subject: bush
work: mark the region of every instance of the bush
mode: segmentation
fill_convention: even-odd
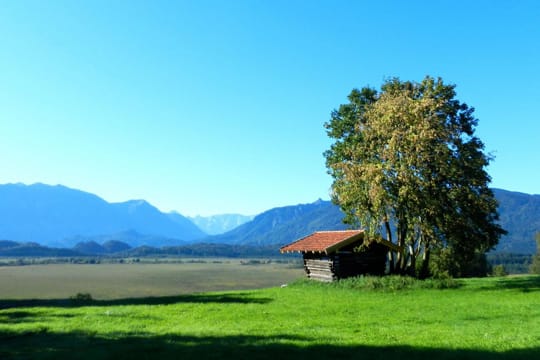
[[[333,287],[362,290],[395,291],[413,289],[440,289],[455,288],[459,286],[459,282],[447,275],[437,278],[433,278],[422,280],[407,276],[383,276],[379,277],[375,276],[362,276],[343,279],[336,282],[332,283]]]
[[[507,276],[508,274],[506,270],[504,265],[500,264],[493,267],[492,275],[498,277],[500,277]]]
[[[434,252],[430,262],[430,273],[436,278],[443,276],[460,277],[484,277],[491,272],[490,266],[487,260],[485,253],[477,252],[471,254],[459,253],[450,248],[444,248]]]
[[[540,232],[536,234],[536,238],[537,252],[533,257],[532,262],[529,268],[529,272],[533,274],[540,274]]]
[[[540,255],[535,255],[537,256],[533,257],[533,260],[529,268],[529,272],[532,274],[540,274]]]
[[[75,295],[70,297],[70,300],[75,303],[88,303],[93,301],[93,299],[90,293],[78,293]]]

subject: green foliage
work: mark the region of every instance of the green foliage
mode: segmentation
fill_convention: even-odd
[[[383,237],[396,243],[402,250],[398,252],[396,264],[392,264],[394,272],[416,274],[416,259],[423,255],[423,269],[419,272],[425,275],[429,266],[431,250],[449,248],[449,252],[442,252],[438,267],[448,265],[448,269],[437,269],[451,273],[479,273],[482,269],[467,268],[477,263],[477,252],[483,253],[495,246],[504,231],[498,224],[497,203],[488,185],[490,178],[485,169],[491,159],[483,153],[484,144],[473,134],[478,121],[473,117],[473,109],[455,99],[454,85],[445,85],[442,80],[427,77],[421,82],[403,82],[396,78],[385,81],[380,92],[369,88],[353,90],[349,96],[349,103],[340,106],[325,125],[328,135],[336,141],[325,154],[328,171],[333,177],[333,201],[338,204],[346,215],[344,221],[356,227],[363,226],[371,238]]]
[[[443,277],[447,276],[456,277],[484,277],[491,272],[491,270],[485,254],[482,252],[478,251],[472,255],[464,256],[451,247],[445,247],[447,248],[437,249],[433,254],[430,266],[430,272],[435,277]]]
[[[540,233],[539,231],[536,235],[536,239],[537,251],[536,255],[533,257],[532,262],[529,269],[530,273],[535,274],[540,274]]]
[[[422,289],[440,289],[457,288],[461,284],[456,280],[450,277],[442,278],[435,278],[423,280],[416,279],[408,276],[395,276],[384,276],[380,277],[372,276],[364,276],[349,278],[337,281],[334,286],[341,288],[364,290],[397,291],[401,290]]]
[[[93,299],[90,293],[78,293],[75,295],[70,297],[70,299],[73,303],[80,304],[87,304],[93,301]]]
[[[314,280],[304,279],[300,279],[291,284],[293,287],[312,286],[325,288],[346,289],[351,290],[393,292],[398,291],[426,289],[454,289],[461,286],[461,282],[449,276],[441,276],[437,278],[432,278],[421,280],[413,277],[396,275],[382,276],[369,276],[364,276],[352,277],[332,282],[319,282]]]
[[[487,259],[490,265],[494,267],[498,265],[503,265],[508,274],[525,274],[529,272],[530,264],[531,266],[532,256],[527,254],[520,254],[501,252],[491,252],[487,254]]]
[[[497,265],[493,267],[492,274],[493,276],[500,277],[507,276],[508,274],[504,266],[505,265]]]
[[[314,359],[530,359],[537,359],[540,355],[538,344],[540,316],[540,277],[523,277],[493,278],[459,280],[461,287],[442,291],[422,288],[400,291],[368,291],[312,282],[304,282],[286,287],[260,290],[194,294],[163,297],[127,298],[105,302],[94,300],[91,304],[78,306],[45,300],[29,303],[6,303],[0,299],[0,358],[5,359],[101,359],[109,358],[128,359]],[[393,279],[398,283],[411,280]]]

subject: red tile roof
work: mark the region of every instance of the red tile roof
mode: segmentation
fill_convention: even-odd
[[[280,248],[280,253],[293,252],[313,252],[330,253],[361,238],[364,230],[348,230],[346,231],[319,231]]]

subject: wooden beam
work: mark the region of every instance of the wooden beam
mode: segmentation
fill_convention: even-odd
[[[401,252],[403,248],[385,239],[381,238],[380,238],[375,241],[386,246],[392,250],[396,252]]]

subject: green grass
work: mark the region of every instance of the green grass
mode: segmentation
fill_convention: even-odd
[[[298,281],[284,288],[277,287],[259,290],[204,293],[162,297],[97,300],[85,303],[67,300],[0,300],[0,359],[20,358],[53,359],[70,358],[151,359],[164,358],[187,359],[332,359],[538,359],[540,355],[540,276],[460,280],[461,286],[451,289],[427,289],[415,286],[394,290],[387,288],[369,290],[337,285]]]

